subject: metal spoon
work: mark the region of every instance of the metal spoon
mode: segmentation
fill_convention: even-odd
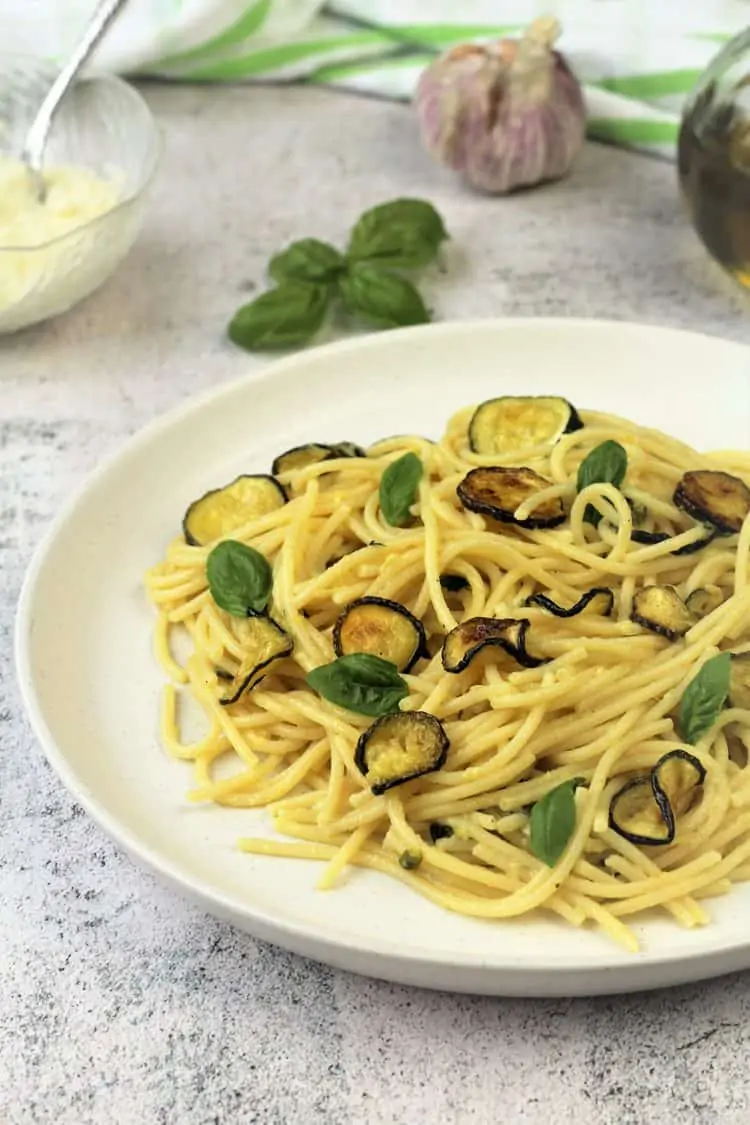
[[[28,131],[20,158],[27,166],[35,195],[41,204],[46,200],[46,187],[42,173],[45,149],[51,125],[56,111],[73,82],[112,22],[128,0],[102,0],[93,13],[68,61],[62,68],[48,91]]]

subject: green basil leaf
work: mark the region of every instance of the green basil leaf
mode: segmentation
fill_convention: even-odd
[[[548,793],[533,805],[530,818],[530,849],[535,856],[552,868],[562,855],[575,829],[576,820],[575,789],[585,782],[580,778],[575,778],[564,782]]]
[[[577,491],[581,492],[585,487],[595,483],[610,483],[619,488],[627,472],[628,461],[625,449],[617,441],[607,440],[594,448],[583,461],[579,467],[577,479]],[[597,526],[601,518],[600,513],[591,505],[587,505],[584,515],[585,521]]]
[[[294,242],[284,250],[272,257],[269,266],[269,274],[273,280],[280,283],[286,280],[295,280],[316,283],[324,283],[333,281],[343,272],[345,265],[344,256],[333,246],[314,237]]]
[[[411,507],[415,500],[419,483],[423,474],[423,466],[419,457],[412,452],[408,452],[388,466],[382,474],[379,491],[380,506],[385,520],[392,526],[402,526],[409,519]]]
[[[677,728],[682,739],[694,746],[715,722],[725,703],[729,692],[731,668],[731,657],[729,653],[721,653],[707,660],[698,673],[690,682],[684,692],[678,707]]]
[[[400,701],[408,695],[408,687],[394,664],[373,655],[353,653],[308,672],[307,683],[323,698],[343,708],[362,714],[375,717],[397,711]]]
[[[253,301],[238,309],[229,325],[228,334],[233,342],[250,351],[293,347],[307,342],[321,328],[332,294],[327,286],[292,280],[288,280],[261,295]]]
[[[417,289],[407,279],[373,266],[357,266],[341,278],[339,285],[344,302],[349,311],[380,328],[393,328],[424,323],[430,320],[430,315]]]
[[[361,263],[380,266],[385,268],[416,269],[426,265],[435,258],[438,246],[427,238],[417,229],[402,226],[396,227],[376,228],[359,237],[358,243],[350,244],[348,255],[349,261],[355,264]]]
[[[434,258],[442,241],[448,237],[442,218],[431,204],[423,200],[404,198],[379,205],[365,212],[360,218],[351,233],[347,253],[350,260],[356,262],[370,262],[390,267],[411,268],[422,266]]]
[[[229,538],[217,544],[208,555],[206,569],[209,588],[212,598],[218,606],[233,616],[242,617],[263,612],[267,607],[272,585],[272,573],[270,565],[262,554],[252,548]]]

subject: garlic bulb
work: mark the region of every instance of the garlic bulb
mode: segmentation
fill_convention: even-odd
[[[562,30],[557,20],[547,17],[534,20],[520,40],[501,40],[485,45],[466,44],[453,48],[430,65],[421,76],[415,98],[425,148],[441,162],[462,173],[471,185],[488,192],[499,193],[565,176],[582,145],[585,131],[585,108],[580,85],[561,54],[551,48]]]

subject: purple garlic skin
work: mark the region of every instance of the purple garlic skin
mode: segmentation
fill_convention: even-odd
[[[582,146],[585,133],[586,112],[581,87],[561,54],[550,47],[560,28],[553,20],[537,20],[520,41],[504,40],[482,46],[469,44],[453,48],[430,65],[420,77],[415,100],[425,147],[437,160],[461,173],[473,187],[490,193],[501,194],[566,175]]]

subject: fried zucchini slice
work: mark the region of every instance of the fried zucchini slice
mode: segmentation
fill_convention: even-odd
[[[188,508],[183,519],[183,531],[186,542],[191,545],[201,546],[229,536],[240,527],[283,506],[289,500],[283,486],[273,476],[265,474],[241,475],[224,487],[210,491],[192,503]]]
[[[449,739],[439,721],[431,714],[421,711],[391,713],[381,717],[359,737],[355,753],[355,765],[367,779],[373,795],[379,795],[396,786],[441,768],[445,761],[449,746]]]
[[[294,447],[278,455],[274,460],[272,466],[272,474],[277,475],[301,469],[330,459],[335,456],[333,447],[330,445],[314,442]]]
[[[308,467],[310,465],[337,458],[357,458],[366,456],[365,451],[353,442],[344,442],[329,444],[314,442],[294,447],[277,456],[272,464],[272,474],[277,475]]]
[[[264,615],[253,615],[247,619],[242,640],[244,652],[243,660],[231,683],[220,700],[222,705],[228,705],[236,702],[244,692],[257,685],[274,663],[291,654],[294,646],[292,637],[271,617]]]
[[[462,622],[445,637],[442,648],[442,665],[447,672],[456,674],[465,670],[480,651],[487,647],[499,647],[524,667],[536,667],[547,662],[528,653],[525,640],[529,622],[525,619],[500,619],[476,617]]]
[[[631,533],[631,540],[641,545],[650,546],[666,542],[674,537],[664,532],[650,532],[638,529],[634,529]],[[703,538],[678,548],[670,553],[676,556],[693,554],[702,549],[713,541],[717,534],[716,528],[706,529],[707,533]]]
[[[638,845],[665,845],[673,842],[675,834],[675,821],[670,805],[663,793],[655,795],[650,775],[629,780],[611,799],[609,813],[609,827],[626,840]]]
[[[676,818],[688,810],[705,778],[706,771],[701,762],[686,751],[678,749],[663,755],[647,776],[632,779],[611,799],[609,814],[609,826],[622,837],[636,844],[663,845],[673,843],[676,831]]]
[[[705,768],[695,756],[684,750],[678,749],[665,754],[656,764],[651,771],[652,786],[666,797],[675,819],[687,811],[695,798],[698,787],[702,785],[706,774]]]
[[[732,707],[750,710],[750,652],[744,653],[731,653],[729,701]]]
[[[634,596],[630,620],[672,641],[680,639],[697,620],[671,585],[654,585],[639,589]]]
[[[698,470],[685,473],[678,484],[673,496],[675,505],[697,520],[711,524],[719,533],[730,534],[739,532],[750,510],[750,489],[741,479],[721,471]]]
[[[545,500],[526,519],[520,520],[514,516],[519,505],[541,491],[551,486],[552,482],[539,475],[527,467],[512,468],[490,466],[476,468],[470,471],[457,487],[457,494],[465,508],[504,522],[530,529],[554,528],[564,522],[566,515],[561,500],[557,497]]]
[[[552,396],[505,396],[485,401],[476,408],[469,424],[469,444],[473,452],[488,456],[498,455],[507,456],[515,451],[556,442],[563,434],[582,428],[583,423],[574,407],[564,398]]]
[[[357,444],[352,442],[344,441],[332,445],[333,455],[338,458],[364,458],[368,455],[363,448]]]
[[[614,592],[608,587],[593,587],[582,595],[576,603],[569,608],[564,608],[543,593],[536,593],[527,598],[524,604],[529,607],[533,606],[545,609],[558,618],[572,618],[590,607],[591,612],[606,616],[611,614],[614,603]]]
[[[379,657],[395,665],[400,672],[408,672],[424,652],[426,647],[426,639],[423,624],[398,602],[374,596],[365,596],[349,604],[336,622],[333,633],[333,643],[336,656],[340,657],[356,653],[365,653]]]
[[[705,617],[719,607],[725,600],[724,595],[720,589],[697,588],[685,599],[685,605],[689,612],[697,618]]]

